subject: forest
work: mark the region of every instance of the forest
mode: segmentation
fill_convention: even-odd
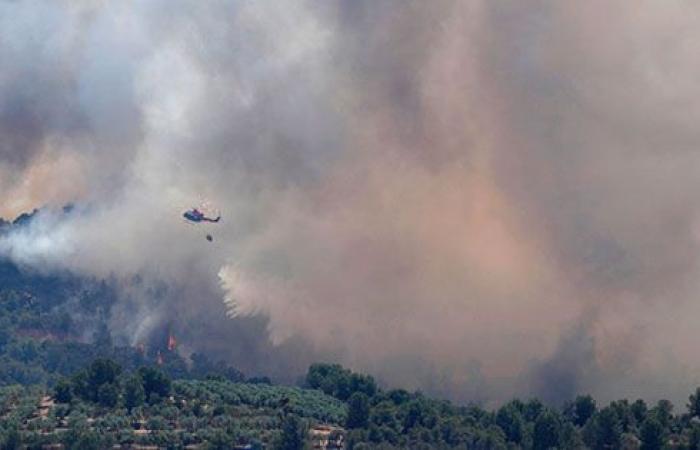
[[[318,433],[330,435],[328,442],[350,449],[584,449],[700,449],[700,389],[689,394],[688,403],[677,408],[666,400],[651,405],[642,400],[620,400],[599,406],[591,396],[581,395],[560,406],[547,405],[537,399],[513,400],[492,411],[476,404],[458,405],[422,394],[380,385],[374,378],[331,363],[314,363],[297,386],[274,385],[267,377],[249,377],[228,364],[197,353],[184,357],[167,341],[144,348],[114,344],[106,321],[116,298],[110,282],[77,278],[68,274],[46,275],[23,270],[8,261],[0,261],[0,440],[2,449],[204,448],[209,449],[250,448],[294,449],[319,448]]]
[[[70,377],[61,378],[50,388],[44,385],[6,386],[0,389],[0,431],[3,449],[42,448],[101,449],[106,448],[200,448],[215,449],[248,448],[298,449],[313,448],[312,430],[331,425],[345,448],[358,449],[448,449],[633,449],[700,449],[700,389],[689,397],[687,410],[674,414],[673,405],[667,400],[649,406],[642,400],[618,400],[600,408],[591,396],[579,396],[561,408],[548,407],[536,399],[512,401],[491,412],[476,405],[460,406],[400,389],[380,389],[371,376],[354,373],[335,364],[315,364],[310,367],[302,387],[276,386],[265,383],[233,382],[220,375],[211,375],[201,379],[173,379],[159,368],[145,366],[130,372],[111,359],[97,359]]]

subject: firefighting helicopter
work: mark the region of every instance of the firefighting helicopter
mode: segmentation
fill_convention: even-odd
[[[191,224],[196,224],[205,222],[212,223],[218,223],[222,216],[217,214],[217,218],[209,217],[198,209],[193,207],[192,209],[188,210],[183,213],[183,216],[186,221]],[[212,242],[213,238],[211,234],[207,234],[206,237],[207,241]]]
[[[220,221],[221,217],[220,215],[215,218],[208,217],[203,213],[196,208],[186,211],[183,215],[184,218],[193,223],[207,222],[216,223]]]

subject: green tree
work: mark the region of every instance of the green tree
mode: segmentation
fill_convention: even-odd
[[[700,424],[695,423],[692,424],[688,434],[688,450],[700,450]]]
[[[3,444],[1,449],[8,450],[17,450],[22,447],[22,443],[20,434],[17,425],[8,430],[5,435]]]
[[[348,399],[351,393],[350,371],[337,364],[328,364],[318,363],[310,366],[306,377],[306,385],[313,389],[320,389],[325,393],[344,401]]]
[[[628,433],[636,431],[634,429],[635,419],[629,403],[626,399],[613,401],[609,404],[609,408],[613,411],[616,416],[621,427],[622,433]]]
[[[635,420],[637,424],[641,424],[645,420],[648,410],[645,400],[639,399],[631,404],[630,409]]]
[[[370,409],[369,397],[365,394],[361,392],[354,392],[348,401],[348,415],[346,423],[347,428],[351,429],[358,428],[363,428],[367,427],[369,419]]]
[[[119,390],[118,386],[114,383],[106,383],[101,385],[98,389],[97,401],[100,405],[111,408],[115,407],[117,405],[119,398]]]
[[[411,394],[407,391],[403,389],[392,389],[385,394],[394,404],[398,406],[408,402],[411,398]]]
[[[72,383],[68,380],[62,377],[56,384],[54,388],[54,398],[56,402],[61,403],[69,403],[72,399]]]
[[[233,440],[227,433],[222,430],[216,430],[210,438],[205,448],[208,450],[228,450],[232,448]]]
[[[517,444],[521,443],[523,436],[525,424],[521,412],[516,403],[510,402],[499,409],[496,415],[496,423],[503,431],[508,441],[513,442]]]
[[[574,400],[573,407],[573,422],[578,426],[583,426],[588,420],[591,417],[595,414],[596,410],[596,404],[594,399],[589,395],[584,396],[579,396]]]
[[[75,442],[70,448],[73,450],[100,450],[105,448],[103,443],[98,434],[94,431],[86,431],[79,433]]]
[[[377,392],[377,387],[374,378],[368,375],[359,374],[353,373],[350,377],[350,391],[353,393],[357,392],[361,392],[365,394],[369,397],[373,397]]]
[[[622,428],[618,418],[613,409],[606,407],[599,411],[592,419],[588,421],[584,429],[584,440],[588,446],[595,450],[604,449],[620,448],[622,432]]]
[[[662,399],[657,402],[657,405],[652,408],[648,413],[655,418],[661,424],[664,429],[668,429],[673,421],[673,404],[668,400]]]
[[[431,429],[437,426],[437,414],[435,410],[428,400],[421,396],[401,406],[403,418],[403,426],[404,432],[408,431],[412,428],[420,426]]]
[[[559,445],[559,441],[561,429],[559,418],[552,411],[543,411],[538,417],[534,424],[533,439],[533,449],[538,450],[543,450],[555,448]]]
[[[284,419],[282,425],[282,432],[273,447],[277,450],[303,450],[306,439],[306,427],[299,417],[295,415],[287,415]]]
[[[689,402],[687,406],[689,414],[691,417],[700,417],[700,387],[698,387],[693,395],[692,393],[689,398]]]
[[[380,426],[388,426],[394,429],[398,429],[398,422],[395,415],[397,410],[392,401],[384,400],[375,405],[371,409],[370,422]]]
[[[640,436],[642,443],[641,450],[659,450],[663,447],[664,439],[664,429],[660,422],[652,417],[644,421],[640,430]]]
[[[544,409],[544,405],[540,401],[536,399],[532,399],[523,405],[523,413],[524,417],[527,422],[532,422],[536,421],[537,417],[542,413]]]
[[[170,394],[172,382],[166,374],[159,370],[149,367],[141,367],[138,372],[143,382],[143,386],[146,398],[148,398],[150,402],[152,398],[162,398],[166,397]]]
[[[120,365],[111,359],[97,359],[89,366],[88,373],[88,379],[89,383],[95,391],[103,384],[116,383],[117,379],[120,374],[122,369]]]
[[[124,387],[124,405],[131,411],[132,409],[143,405],[145,400],[145,391],[143,385],[143,381],[138,373],[135,373],[126,380]]]
[[[117,385],[119,376],[121,372],[121,366],[112,360],[108,359],[97,359],[85,369],[77,373],[72,380],[73,392],[85,400],[89,401],[98,402],[99,392],[101,387],[106,384],[112,384]]]
[[[103,385],[113,384],[116,388],[118,384],[118,377],[122,370],[121,366],[111,359],[97,359],[85,369],[79,372],[73,377],[73,392],[83,399],[94,402],[100,402],[100,391]],[[102,395],[104,401],[111,402],[108,398],[108,391],[111,389],[105,388]],[[111,406],[106,403],[105,406]]]
[[[580,449],[585,447],[581,434],[580,429],[570,422],[565,422],[562,427],[560,438],[560,449]]]
[[[493,426],[478,432],[471,448],[482,450],[505,450],[508,448],[504,434],[498,427]],[[419,448],[430,449],[433,447],[425,446],[423,447],[416,447]]]

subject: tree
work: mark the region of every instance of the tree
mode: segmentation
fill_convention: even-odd
[[[411,398],[411,394],[407,391],[403,389],[394,389],[387,392],[387,396],[394,404],[398,406],[409,401]]]
[[[700,417],[700,387],[697,387],[694,394],[690,395],[688,406],[687,404],[688,411],[691,417]]]
[[[289,415],[284,418],[282,425],[282,432],[275,444],[274,448],[277,450],[303,450],[306,438],[306,428],[300,418],[295,415]]]
[[[233,439],[225,432],[222,430],[217,430],[209,439],[206,448],[208,450],[227,450],[231,448],[233,443]]]
[[[87,371],[82,369],[81,371],[73,375],[71,380],[72,388],[73,393],[84,400],[89,401],[93,400],[93,395],[92,395],[89,383]]]
[[[396,414],[397,410],[392,401],[385,400],[378,403],[371,408],[370,422],[378,426],[386,426],[398,430],[399,428],[399,422],[397,421]]]
[[[75,442],[70,448],[77,450],[99,450],[105,448],[104,444],[101,440],[99,436],[96,432],[90,430],[79,433]]]
[[[620,425],[622,433],[628,433],[634,431],[633,427],[635,423],[635,419],[629,403],[626,399],[613,401],[609,404],[609,408],[613,411]]]
[[[103,383],[98,389],[97,400],[100,405],[107,407],[112,408],[116,406],[119,399],[119,389],[115,383]]]
[[[62,377],[57,383],[54,388],[54,398],[56,402],[61,403],[69,403],[72,399],[72,385],[70,381]]]
[[[90,385],[96,388],[104,384],[111,383],[115,383],[122,370],[120,365],[111,359],[97,359],[89,366],[88,373],[88,377]]]
[[[343,370],[341,366],[337,364],[332,364],[314,363],[309,368],[305,380],[306,385],[310,388],[323,390],[327,394],[332,394],[332,389],[328,389],[328,393],[325,388],[331,385],[328,381],[338,377]]]
[[[318,363],[310,366],[306,377],[306,385],[311,388],[321,390],[325,393],[341,400],[346,401],[354,392],[362,392],[369,397],[375,396],[377,389],[376,383],[372,376],[354,373],[337,364],[326,364]]]
[[[631,433],[624,433],[621,435],[620,448],[622,450],[640,450],[641,446],[641,440],[635,434]],[[579,447],[573,447],[576,448],[581,448]]]
[[[499,409],[496,415],[496,423],[503,431],[508,441],[518,444],[522,441],[524,430],[524,421],[521,413],[516,404],[511,402]]]
[[[373,397],[377,392],[377,387],[374,378],[368,375],[359,374],[353,373],[350,377],[350,391],[354,393],[355,392],[361,392],[365,394],[369,397]]]
[[[567,422],[563,424],[560,435],[560,449],[579,449],[585,447],[580,431],[572,422]]]
[[[643,422],[640,432],[640,436],[642,443],[641,450],[659,450],[663,447],[664,439],[664,429],[660,422],[652,416]]]
[[[490,427],[484,430],[483,430],[477,434],[473,447],[477,449],[490,450],[506,450],[508,447],[502,431],[497,427]],[[416,448],[425,448],[426,450],[433,447],[426,446]]]
[[[552,411],[545,411],[540,414],[535,422],[533,434],[533,449],[538,450],[543,450],[555,448],[559,445],[559,441],[561,429],[559,418]]]
[[[670,426],[673,419],[673,404],[668,400],[662,399],[657,402],[657,405],[652,408],[649,413],[655,418],[656,418],[663,428],[666,429]]]
[[[21,436],[17,427],[16,427],[9,430],[4,437],[4,441],[2,447],[3,449],[7,450],[11,450],[20,449],[22,446]]]
[[[73,392],[84,400],[98,402],[99,391],[102,386],[106,384],[118,385],[118,378],[121,372],[121,366],[112,360],[108,359],[96,359],[90,366],[74,375],[72,380]]]
[[[622,428],[616,414],[613,409],[606,407],[599,411],[586,425],[584,429],[584,439],[587,445],[595,450],[600,449],[619,448],[622,434]]]
[[[347,428],[351,429],[358,428],[363,428],[367,427],[368,423],[370,410],[369,397],[365,394],[361,392],[355,392],[348,400],[349,409],[348,412],[348,417],[346,423]]]
[[[254,377],[249,378],[244,382],[251,384],[258,384],[273,385],[272,381],[269,377],[265,376],[256,376]],[[245,380],[241,377],[241,381]],[[236,380],[231,380],[234,381],[238,381]]]
[[[578,426],[583,426],[588,420],[596,411],[596,404],[594,399],[589,395],[584,396],[577,396],[573,404],[573,422]]]
[[[128,378],[124,386],[124,402],[126,407],[131,411],[132,409],[143,405],[145,400],[145,392],[142,378],[136,373]]]
[[[689,445],[688,446],[688,450],[700,450],[700,424],[692,424],[689,434],[688,441]]]
[[[648,411],[648,408],[645,401],[641,399],[634,401],[630,407],[631,412],[635,419],[636,423],[640,424],[644,421]]]
[[[172,382],[168,376],[161,371],[150,367],[141,367],[138,372],[143,381],[143,385],[145,396],[150,400],[153,398],[166,397],[170,394]]]
[[[532,399],[523,405],[523,414],[526,421],[530,422],[534,422],[544,409],[544,405],[540,401],[536,399]]]

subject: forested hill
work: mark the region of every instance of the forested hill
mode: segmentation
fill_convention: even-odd
[[[690,397],[689,410],[674,416],[671,403],[663,401],[653,406],[641,401],[617,401],[599,409],[591,397],[581,396],[561,409],[552,409],[535,400],[513,401],[492,412],[475,406],[461,407],[401,390],[380,390],[370,377],[350,372],[337,365],[316,364],[308,370],[304,388],[233,382],[214,376],[204,380],[172,380],[157,368],[143,367],[135,371],[125,371],[112,360],[98,359],[71,377],[60,380],[51,390],[41,386],[0,388],[0,435],[3,449],[38,448],[102,449],[107,448],[198,448],[217,449],[250,448],[299,449],[307,448],[398,449],[584,449],[697,449],[700,444],[700,391]],[[331,442],[337,447],[319,446]]]
[[[185,358],[165,342],[142,348],[114,345],[107,326],[110,310],[117,297],[108,282],[65,275],[48,275],[22,271],[8,261],[0,260],[0,449],[27,448],[103,449],[108,448],[267,448],[298,449],[327,442],[355,449],[452,448],[475,449],[660,449],[665,448],[700,449],[700,390],[689,397],[689,405],[680,405],[676,411],[667,400],[650,406],[641,400],[619,400],[603,406],[584,395],[559,408],[548,407],[536,399],[512,401],[493,411],[476,406],[459,406],[398,389],[380,389],[372,378],[328,363],[311,366],[301,386],[274,386],[265,378],[248,378],[235,368],[199,353]],[[32,219],[28,214],[12,225],[0,224],[0,231]]]
[[[74,374],[96,357],[111,358],[126,370],[134,370],[145,365],[156,365],[173,378],[201,378],[213,374],[234,381],[241,381],[245,378],[241,372],[221,361],[213,361],[203,354],[194,354],[185,359],[169,343],[167,330],[161,330],[136,347],[114,344],[108,325],[112,308],[118,298],[113,282],[75,276],[68,273],[49,274],[25,268],[21,269],[8,260],[0,258],[0,384],[43,384],[51,386],[60,378]],[[25,225],[33,219],[35,212],[22,215],[12,221],[0,221],[0,234]],[[71,208],[65,207],[66,214]]]
[[[315,390],[259,384],[235,383],[217,378],[206,380],[172,380],[157,368],[143,368],[134,372],[125,372],[111,360],[97,360],[90,366],[69,379],[63,380],[48,392],[38,387],[6,387],[0,390],[1,425],[3,432],[3,448],[40,448],[49,446],[82,449],[127,448],[146,446],[158,448],[275,448],[287,442],[306,442],[310,427],[340,429],[332,424],[343,424],[348,413],[344,403]]]

